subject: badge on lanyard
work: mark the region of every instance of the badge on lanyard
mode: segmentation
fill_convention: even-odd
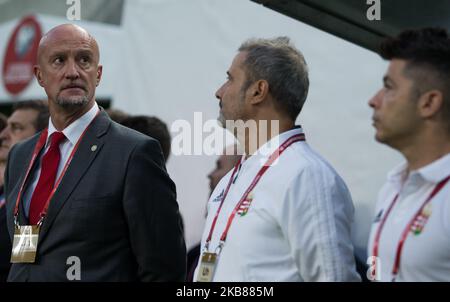
[[[96,115],[85,129],[79,138],[68,158],[58,179],[57,179],[41,213],[41,218],[37,225],[26,225],[20,226],[17,221],[19,210],[19,203],[21,199],[25,184],[32,168],[39,154],[45,145],[48,133],[48,128],[44,129],[41,134],[33,152],[31,160],[27,169],[19,191],[17,195],[14,211],[14,222],[15,228],[10,263],[34,263],[36,258],[40,226],[42,225],[42,222],[47,213],[47,211],[50,201],[59,185],[68,168],[74,155],[86,132],[97,116],[99,115],[100,111],[97,111]],[[97,150],[97,146],[95,145],[90,149],[93,151]]]
[[[26,225],[20,226],[16,225],[14,234],[13,245],[11,256],[11,263],[34,263],[35,261],[37,251],[37,247],[40,225]]]
[[[211,282],[213,277],[217,261],[217,257],[218,255],[216,253],[204,252],[201,258],[201,260],[198,273],[197,282]]]

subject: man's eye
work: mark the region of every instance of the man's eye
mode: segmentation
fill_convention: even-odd
[[[80,63],[83,64],[88,64],[90,62],[90,58],[88,57],[81,57],[80,59]]]
[[[11,125],[11,130],[15,132],[16,131],[18,131],[22,130],[22,127],[21,127],[17,125],[13,125],[12,127]]]
[[[65,60],[61,57],[57,57],[54,59],[54,63],[57,64],[62,64],[64,61]]]

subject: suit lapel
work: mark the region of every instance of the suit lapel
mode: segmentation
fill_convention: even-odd
[[[73,191],[96,157],[101,151],[104,141],[104,135],[109,128],[111,121],[105,112],[102,110],[92,123],[82,139],[67,170],[49,205],[48,211],[41,228],[39,239],[40,243],[47,233],[57,215],[67,201]],[[92,148],[95,144],[96,148]]]

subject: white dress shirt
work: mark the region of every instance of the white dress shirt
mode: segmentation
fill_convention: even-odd
[[[58,180],[69,157],[80,137],[91,122],[96,116],[99,108],[96,102],[91,109],[72,123],[62,131],[66,138],[59,145],[61,157],[58,167],[57,175],[55,182]],[[41,163],[43,155],[47,152],[50,146],[50,140],[51,134],[58,131],[53,124],[50,116],[48,127],[48,133],[45,148],[45,152],[42,152],[38,162],[38,167],[31,177],[31,186],[27,186],[24,195],[25,215],[28,217],[32,195],[37,185],[41,170]]]
[[[236,215],[229,230],[227,239],[218,259],[213,281],[356,281],[360,279],[355,269],[353,250],[350,237],[350,228],[354,210],[349,192],[343,181],[329,164],[308,146],[307,142],[301,141],[290,145],[281,155],[276,163],[267,170],[253,190],[253,200],[246,215],[242,216]],[[243,162],[235,181],[231,186],[217,221],[210,245],[209,251],[214,252],[219,243],[219,239],[225,228],[226,222],[232,211],[262,166],[266,161],[271,152],[258,152],[264,149],[274,150],[287,139],[293,135],[302,133],[302,128],[296,128],[279,135],[260,148],[257,153]],[[230,179],[232,170],[217,185],[208,202],[208,214],[201,244],[203,250],[214,217],[220,204],[221,196]],[[197,281],[198,265],[194,277]]]
[[[376,217],[372,225],[368,247],[368,254],[372,257],[375,236],[380,224],[381,219],[386,215],[386,210],[391,204],[395,196],[399,193],[396,203],[388,216],[382,229],[378,250],[380,269],[379,280],[384,281],[391,281],[394,261],[401,235],[403,231],[438,183],[450,175],[450,154],[448,154],[420,169],[408,173],[406,162],[391,171],[388,175],[387,183],[381,189],[376,207]],[[421,232],[417,236],[410,231],[404,243],[401,255],[398,275],[395,281],[450,281],[450,181],[430,200],[429,207],[431,214]]]

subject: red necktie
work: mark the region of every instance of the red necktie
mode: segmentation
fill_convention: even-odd
[[[50,138],[51,143],[49,148],[42,159],[41,171],[37,185],[32,195],[29,213],[29,221],[31,225],[35,225],[39,222],[41,213],[50,194],[53,188],[55,181],[61,156],[59,146],[65,136],[62,132],[54,132]]]

